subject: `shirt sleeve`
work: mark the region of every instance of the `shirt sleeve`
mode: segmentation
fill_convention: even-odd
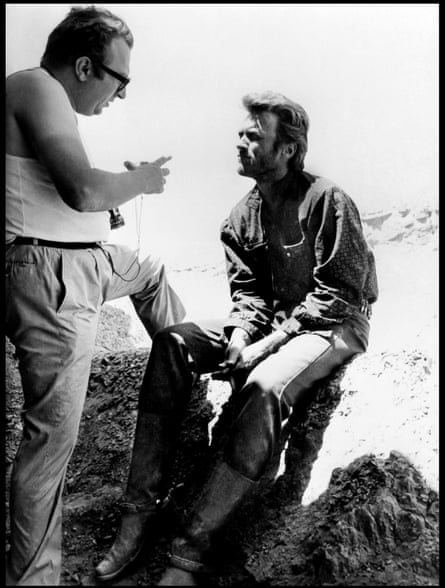
[[[225,253],[228,280],[233,306],[229,315],[224,324],[224,331],[228,337],[233,327],[241,327],[250,335],[253,341],[265,336],[270,333],[273,314],[272,304],[264,299],[259,292],[257,279],[254,274],[246,259],[246,253],[239,240],[229,220],[225,219],[221,229],[221,239]]]
[[[291,335],[302,329],[318,329],[329,328],[344,321],[350,315],[366,301],[366,286],[369,281],[369,275],[374,272],[373,258],[365,239],[358,210],[352,200],[337,187],[328,191],[318,204],[319,209],[314,214],[314,221],[319,225],[314,228],[316,233],[314,246],[315,264],[313,271],[314,287],[306,296],[304,301],[296,306],[287,320],[283,322],[280,328]]]

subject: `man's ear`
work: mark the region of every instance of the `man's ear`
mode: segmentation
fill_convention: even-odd
[[[283,152],[287,155],[288,159],[290,159],[296,154],[297,150],[297,144],[295,143],[287,143],[289,144],[285,144],[283,148]]]
[[[76,77],[82,82],[86,81],[93,73],[93,65],[90,58],[86,56],[84,56],[76,59],[74,66]]]

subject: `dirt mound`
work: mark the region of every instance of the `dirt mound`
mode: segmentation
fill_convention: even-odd
[[[301,501],[327,433],[345,399],[354,396],[354,371],[348,378],[343,371],[320,387],[316,403],[292,421],[289,440],[285,452],[277,456],[271,472],[244,505],[217,543],[217,570],[211,580],[213,585],[381,585],[438,585],[438,548],[437,493],[430,488],[416,468],[402,455],[393,453],[386,459],[365,455],[353,460],[346,468],[335,468],[326,491],[306,506]],[[68,585],[96,585],[93,569],[113,540],[119,518],[118,505],[126,482],[136,415],[138,390],[148,357],[148,349],[137,349],[97,355],[93,362],[88,393],[78,443],[69,466],[64,496],[64,544],[63,584]],[[166,564],[169,542],[197,490],[196,479],[203,479],[221,446],[226,428],[232,417],[228,385],[203,378],[196,387],[181,437],[180,451],[174,467],[173,484],[177,489],[169,506],[138,561],[116,585],[152,585],[157,582]],[[18,375],[11,357],[9,363],[9,399],[17,407]],[[12,455],[15,436],[9,435],[7,455]],[[343,423],[354,422],[354,410],[343,416]]]

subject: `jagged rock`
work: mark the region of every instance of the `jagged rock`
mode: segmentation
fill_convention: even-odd
[[[295,505],[283,512],[277,510],[278,523],[262,535],[253,552],[247,544],[247,568],[258,583],[271,583],[275,585],[438,585],[438,494],[428,488],[418,472],[403,455],[392,451],[387,459],[378,459],[372,455],[360,457],[346,468],[334,470],[329,488],[318,500],[306,507]]]

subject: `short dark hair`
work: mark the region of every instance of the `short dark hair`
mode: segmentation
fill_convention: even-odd
[[[49,68],[65,66],[74,64],[79,57],[88,56],[94,64],[102,63],[105,57],[105,49],[115,37],[121,37],[125,40],[129,47],[133,47],[134,39],[130,30],[123,20],[109,11],[93,6],[86,7],[73,7],[68,14],[50,34],[47,43],[40,65]]]
[[[277,144],[283,144],[296,143],[297,147],[296,153],[293,158],[289,160],[289,166],[301,171],[304,167],[304,161],[307,151],[307,135],[309,127],[309,118],[305,110],[298,104],[292,101],[282,94],[267,91],[259,93],[251,93],[244,96],[242,100],[243,106],[247,109],[249,113],[254,115],[263,112],[270,112],[274,113],[278,116],[279,124],[277,130]]]

